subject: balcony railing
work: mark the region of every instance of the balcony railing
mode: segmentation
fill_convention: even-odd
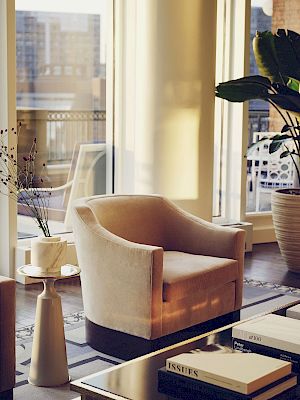
[[[248,129],[249,135],[249,142],[248,140],[249,145],[253,143],[253,133],[256,132],[265,132],[269,131],[269,111],[267,110],[249,110],[249,119],[248,123],[249,131]]]
[[[38,150],[43,156],[43,160],[49,165],[48,172],[55,185],[56,176],[60,175],[59,185],[64,183],[68,173],[75,145],[80,143],[105,142],[106,124],[106,110],[88,111],[46,110],[26,109],[19,109],[17,112],[17,120],[22,123],[22,133],[19,139],[18,152],[19,156],[23,153],[28,152],[28,147],[35,136],[37,138],[38,146]],[[269,131],[269,114],[268,110],[249,110],[249,144],[253,142],[253,132],[265,132]],[[253,168],[248,160],[248,200],[247,211],[265,210],[270,208],[269,197],[266,196],[266,200],[264,204],[256,204],[256,200],[254,196]],[[255,167],[258,168],[260,161],[256,161]],[[41,167],[37,164],[37,168]]]
[[[106,110],[90,111],[72,111],[19,109],[17,112],[17,120],[22,123],[22,134],[19,140],[18,152],[21,153],[28,151],[28,145],[35,136],[37,138],[38,148],[39,152],[43,154],[45,160],[49,165],[59,163],[68,163],[71,161],[74,147],[76,143],[105,142]]]

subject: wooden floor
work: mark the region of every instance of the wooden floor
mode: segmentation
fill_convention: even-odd
[[[275,283],[300,288],[300,274],[293,273],[288,271],[279,251],[278,247],[276,243],[269,243],[267,244],[254,245],[252,253],[247,253],[245,257],[245,277],[251,279]],[[25,285],[17,284],[17,329],[34,323],[36,300],[37,295],[42,292],[42,284]],[[83,307],[81,294],[81,290],[79,278],[56,282],[56,288],[62,299],[62,306],[64,315],[78,311],[82,311]]]
[[[36,302],[37,297],[43,290],[43,283],[37,283],[29,285],[24,285],[17,282],[16,301],[17,312],[16,321],[16,327],[17,329],[34,323]],[[80,281],[79,277],[77,277],[55,282],[55,286],[58,293],[61,297],[63,314],[65,315],[83,310]]]
[[[279,250],[277,243],[269,243],[265,244],[254,245],[252,253],[246,253],[245,260],[245,269],[244,274],[246,278],[281,284],[282,285],[290,286],[300,288],[300,274],[289,272]]]

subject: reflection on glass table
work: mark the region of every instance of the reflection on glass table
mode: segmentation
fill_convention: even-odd
[[[78,380],[71,383],[71,390],[79,392],[82,396],[87,395],[97,399],[117,399],[146,400],[170,400],[170,397],[158,392],[157,387],[157,373],[158,369],[165,366],[166,359],[181,353],[190,351],[195,349],[208,350],[218,350],[226,348],[228,352],[231,351],[232,326],[241,322],[234,323],[207,333],[138,358],[112,368],[107,371],[103,371]],[[286,396],[290,396],[291,392],[294,397],[284,397],[286,394],[280,395],[279,399],[300,400],[300,393],[298,385],[297,388],[287,392]],[[287,308],[299,302],[299,300],[297,300],[274,311],[279,314],[284,315]]]

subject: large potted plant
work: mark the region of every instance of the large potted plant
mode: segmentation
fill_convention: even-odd
[[[295,181],[295,187],[273,191],[271,200],[273,221],[277,240],[282,254],[290,270],[300,273],[300,170],[299,166],[300,148],[300,34],[289,30],[280,29],[274,34],[268,31],[257,33],[253,40],[253,49],[260,75],[250,76],[222,83],[216,87],[216,96],[232,102],[242,102],[254,99],[261,99],[271,104],[282,119],[283,124],[281,132],[270,137],[264,137],[249,148],[249,152],[266,140],[270,141],[269,149],[270,153],[280,152],[280,158],[290,157],[294,167]]]

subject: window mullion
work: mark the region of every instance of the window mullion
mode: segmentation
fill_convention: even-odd
[[[0,28],[1,32],[0,39],[0,51],[1,55],[0,74],[1,97],[0,100],[0,129],[7,129],[16,128],[16,50],[15,33],[15,4],[14,0],[4,0],[0,2]],[[15,277],[15,263],[14,263],[17,232],[17,221],[16,217],[17,213],[16,201],[4,195],[0,195],[0,202],[1,237],[0,246],[0,275]],[[7,145],[16,158],[16,135],[7,135]]]

